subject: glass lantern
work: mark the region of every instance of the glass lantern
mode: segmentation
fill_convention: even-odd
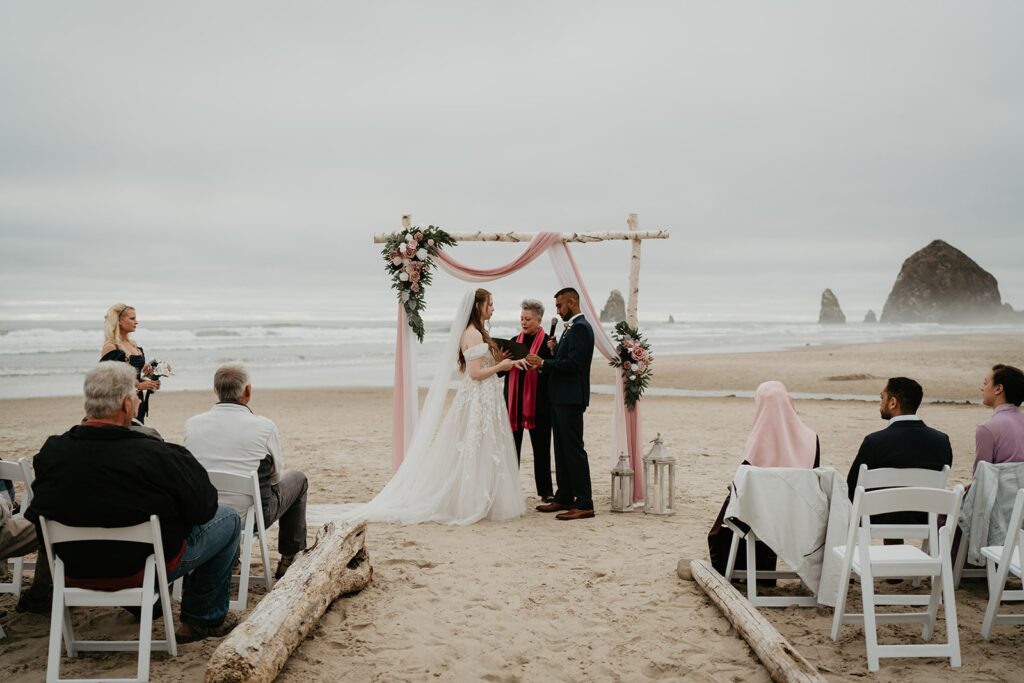
[[[675,513],[674,498],[674,477],[675,459],[669,454],[659,435],[652,441],[653,445],[650,451],[643,457],[645,481],[645,499],[644,512],[649,514],[670,515]]]
[[[630,467],[626,453],[621,453],[617,465],[611,472],[611,512],[629,512],[633,511],[632,501],[633,491],[634,472]]]

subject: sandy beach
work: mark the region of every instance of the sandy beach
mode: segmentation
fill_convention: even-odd
[[[649,680],[767,681],[768,675],[736,632],[694,584],[680,580],[674,572],[678,559],[706,557],[706,535],[739,460],[753,413],[752,399],[648,397],[642,404],[643,430],[649,440],[659,431],[676,458],[678,515],[667,517],[609,513],[609,396],[595,396],[585,424],[598,517],[589,521],[561,522],[537,512],[529,446],[525,444],[521,478],[530,511],[517,521],[464,527],[370,525],[366,541],[375,576],[367,590],[336,602],[284,669],[279,681],[566,680],[638,681]],[[975,403],[925,404],[919,413],[927,423],[949,434],[954,449],[953,483],[970,481],[975,427],[990,411],[978,404],[982,376],[995,361],[1024,365],[1024,336],[991,338],[957,337],[801,349],[781,352],[656,358],[655,388],[751,391],[763,380],[778,379],[797,392],[876,395],[889,375],[908,375],[921,381],[927,397]],[[252,409],[275,420],[281,431],[287,466],[304,470],[310,479],[310,504],[365,501],[374,495],[390,477],[390,390],[261,390],[256,376]],[[956,671],[940,660],[884,660],[876,681],[1015,680],[1024,629],[999,626],[991,643],[982,641],[978,632],[987,594],[983,583],[965,583],[957,595],[964,668]],[[761,611],[829,679],[840,680],[867,674],[861,628],[846,627],[838,644],[830,640],[831,609],[791,608]],[[801,399],[796,406],[804,422],[820,435],[822,462],[845,474],[864,435],[883,427],[874,402]],[[33,456],[47,435],[61,432],[81,417],[80,398],[2,400],[0,442],[4,459]],[[0,597],[0,620],[9,636],[0,643],[0,667],[9,683],[44,679],[49,616],[14,613],[12,596]],[[185,419],[212,404],[212,393],[166,391],[154,398],[149,423],[171,441],[180,441]],[[153,680],[199,681],[217,640],[181,646],[177,659],[154,655]],[[127,655],[91,655],[64,665],[63,675],[130,675],[135,659]],[[84,610],[75,622],[127,634],[135,627],[128,616],[109,610]],[[612,371],[595,363],[594,382],[609,383]],[[882,636],[910,637],[907,627],[887,627]],[[250,606],[261,597],[261,588],[254,588]],[[271,548],[276,560],[276,533],[271,533]]]

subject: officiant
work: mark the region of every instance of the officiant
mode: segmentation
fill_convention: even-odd
[[[505,396],[517,455],[520,459],[524,430],[529,432],[534,458],[534,474],[538,496],[545,502],[554,501],[551,473],[551,429],[550,406],[546,376],[534,370],[524,371],[514,368],[505,377]],[[552,354],[546,343],[549,338],[542,328],[545,307],[539,300],[527,299],[521,303],[520,323],[522,331],[511,339],[528,348],[530,353],[536,354],[542,358],[551,358]]]

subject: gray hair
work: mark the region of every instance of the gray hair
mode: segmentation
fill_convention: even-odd
[[[136,373],[134,368],[127,363],[119,361],[103,361],[86,374],[83,387],[84,397],[84,408],[87,418],[109,418],[121,409],[124,399],[135,393]]]
[[[544,306],[539,300],[533,299],[524,299],[521,304],[521,309],[529,311],[536,315],[538,319],[542,319],[545,311]]]
[[[214,389],[220,401],[238,401],[242,398],[246,386],[250,384],[249,374],[243,363],[235,362],[221,365],[214,374]]]

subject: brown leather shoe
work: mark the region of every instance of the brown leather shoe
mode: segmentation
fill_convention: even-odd
[[[535,510],[545,513],[549,513],[563,511],[567,511],[571,509],[571,507],[560,504],[556,502],[551,502],[546,504],[536,506]]]
[[[565,512],[556,515],[556,519],[561,520],[572,520],[592,518],[595,517],[595,513],[593,509],[586,510],[573,508]]]

